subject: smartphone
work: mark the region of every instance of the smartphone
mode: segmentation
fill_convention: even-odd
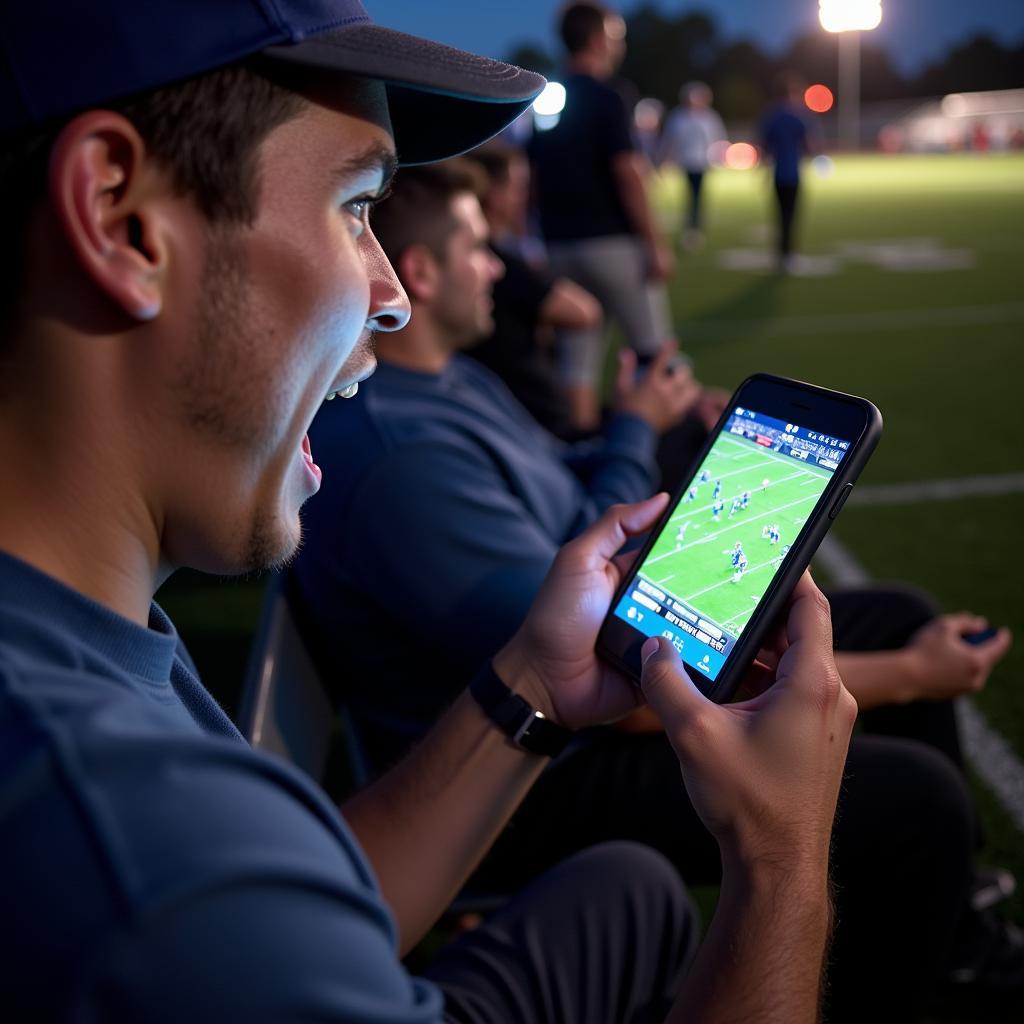
[[[709,698],[722,703],[730,697],[758,651],[766,629],[772,624],[846,499],[881,435],[883,421],[877,408],[867,400],[776,376],[760,374],[748,378],[731,398],[695,464],[641,550],[635,566],[618,590],[598,636],[598,653],[636,680],[640,679],[640,648],[649,636],[663,636],[674,644],[696,684]]]
[[[989,627],[985,629],[971,634],[965,634],[962,638],[964,642],[973,645],[980,645],[985,643],[994,638],[999,630],[995,627]]]

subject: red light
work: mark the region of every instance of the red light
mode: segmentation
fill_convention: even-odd
[[[810,86],[805,90],[804,99],[806,106],[812,111],[818,113],[825,113],[833,107],[834,99],[831,89],[822,84],[815,84]]]
[[[750,169],[756,166],[758,162],[758,154],[756,149],[753,145],[743,142],[736,142],[727,147],[724,157],[726,167],[736,170],[743,170]]]

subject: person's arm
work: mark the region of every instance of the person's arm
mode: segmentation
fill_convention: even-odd
[[[774,685],[752,700],[718,707],[703,697],[686,675],[672,645],[656,637],[646,642],[642,685],[648,701],[664,723],[668,737],[679,755],[687,790],[696,810],[720,845],[723,870],[721,896],[712,922],[671,1014],[669,1021],[730,1022],[748,1020],[777,1024],[819,1019],[823,967],[831,920],[828,872],[828,855],[833,817],[857,704],[844,687],[832,657],[830,616],[827,602],[806,574],[795,589],[784,631],[780,632],[772,659],[778,658]]]
[[[612,157],[612,171],[623,207],[635,231],[644,241],[648,253],[650,277],[657,280],[668,280],[672,275],[674,268],[674,260],[655,223],[648,195],[645,161],[641,155],[633,151],[623,151]]]
[[[489,847],[548,760],[518,749],[490,722],[470,695],[464,693],[415,750],[395,768],[343,805],[343,813],[362,844],[398,922],[403,952],[411,948],[440,915]],[[511,643],[493,659],[499,678],[548,717],[573,729],[615,719],[634,707],[640,699],[637,689],[593,658],[596,632],[619,578],[609,560],[627,538],[649,528],[664,508],[665,494],[641,504],[614,507],[585,535],[563,548],[545,586],[539,628],[549,645],[578,648],[584,668],[555,667],[541,679],[523,656],[521,646]],[[552,699],[551,691],[560,692],[561,700]]]
[[[987,628],[987,621],[983,618],[964,612],[937,617],[917,631],[904,648],[892,651],[836,652],[836,661],[844,681],[863,710],[889,704],[902,704],[917,700],[943,700],[977,692],[982,689],[996,663],[1004,657],[1013,641],[1010,631],[1004,628],[984,644],[972,645],[965,642],[962,636]]]
[[[602,320],[602,309],[597,299],[578,284],[566,278],[557,278],[539,307],[537,317],[538,325],[558,330],[591,330],[598,327]]]
[[[441,440],[408,445],[383,455],[359,485],[345,520],[337,525],[340,563],[355,586],[380,607],[392,607],[396,594],[410,611],[407,626],[410,636],[445,651],[469,673],[507,641],[521,623],[563,539],[552,534],[511,487],[482,445],[449,443]],[[553,503],[561,487],[579,496],[579,486],[567,474],[548,480],[546,494]],[[572,521],[572,513],[560,516],[566,526]]]

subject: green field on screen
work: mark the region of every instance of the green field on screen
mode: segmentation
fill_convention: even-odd
[[[789,456],[780,455],[742,437],[724,433],[716,442],[694,478],[707,468],[710,480],[695,485],[698,496],[677,506],[668,525],[645,560],[642,571],[649,580],[678,597],[736,636],[743,629],[777,569],[783,548],[793,543],[828,483],[831,475]],[[736,542],[740,542],[749,563],[746,571],[737,578],[730,559]],[[713,491],[716,481],[721,479],[724,506],[717,522],[713,519]],[[733,500],[748,491],[749,507],[732,512]],[[779,541],[773,544],[764,532],[771,523],[779,525]],[[679,528],[686,527],[680,542]]]

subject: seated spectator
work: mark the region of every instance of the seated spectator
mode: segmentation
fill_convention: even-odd
[[[494,371],[537,421],[557,436],[567,440],[578,436],[569,407],[569,398],[555,365],[556,333],[597,330],[603,318],[598,300],[566,277],[557,278],[526,260],[521,254],[522,227],[526,212],[529,167],[524,153],[504,144],[492,143],[472,153],[472,161],[481,165],[480,182],[476,185],[494,249],[504,266],[504,273],[493,285],[493,330],[466,350],[468,355]]]
[[[603,446],[574,449],[561,445],[537,425],[494,376],[457,353],[490,326],[489,285],[501,271],[486,245],[486,226],[472,189],[474,180],[450,165],[402,172],[393,195],[375,214],[374,227],[410,298],[413,319],[402,332],[377,336],[380,369],[366,394],[321,410],[310,435],[327,472],[320,501],[308,508],[308,541],[294,567],[296,605],[327,678],[343,681],[345,701],[372,756],[382,768],[425,732],[483,663],[518,628],[557,549],[627,488],[650,486],[652,433],[634,414],[613,423]],[[853,744],[836,840],[840,911],[831,981],[832,1019],[860,1019],[883,995],[892,1019],[904,1019],[941,971],[956,922],[968,901],[972,818],[963,780],[946,758],[915,743],[887,737],[864,737]],[[589,735],[544,773],[477,876],[491,885],[516,886],[575,848],[610,837],[639,839],[666,853],[689,881],[714,881],[720,868],[716,849],[685,797],[658,783],[672,753],[663,734],[600,730]],[[680,382],[662,371],[646,383],[663,399]],[[999,652],[985,651],[979,673],[984,676]]]

